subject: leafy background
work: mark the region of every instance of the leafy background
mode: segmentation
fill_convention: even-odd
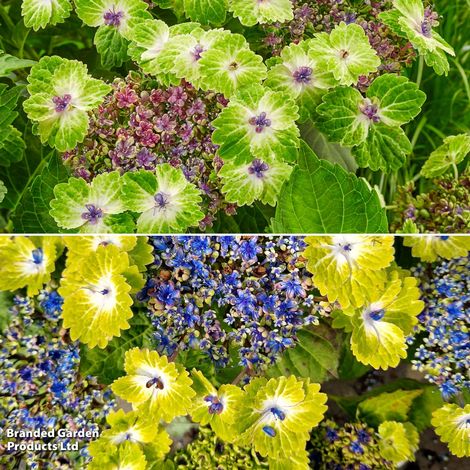
[[[83,61],[94,76],[111,80],[117,76],[125,76],[132,65],[130,61],[119,68],[111,70],[104,69],[93,43],[94,29],[83,25],[74,12],[64,23],[35,32],[25,27],[21,17],[21,0],[1,0],[0,5],[0,55],[0,84],[19,86],[17,113],[12,124],[19,132],[25,145],[21,160],[5,165],[6,158],[0,158],[0,179],[9,191],[2,200],[4,186],[0,185],[0,230],[11,232],[58,232],[57,227],[47,211],[54,184],[67,179],[67,174],[57,155],[41,145],[38,138],[32,134],[31,127],[20,106],[27,94],[24,88],[29,67],[43,55],[55,55]],[[232,218],[222,215],[212,228],[213,232],[249,232],[253,233],[275,231],[293,232],[364,231],[384,232],[388,229],[383,213],[377,214],[378,198],[364,187],[365,183],[341,170],[355,171],[356,167],[348,152],[333,145],[327,145],[308,124],[302,127],[302,136],[320,157],[341,166],[336,168],[322,161],[314,176],[307,178],[301,167],[296,169],[290,182],[283,188],[282,201],[277,210],[258,204],[240,209],[237,216]],[[365,178],[371,186],[378,186],[388,205],[393,201],[397,187],[414,180],[420,193],[426,191],[432,182],[419,177],[419,171],[430,153],[441,144],[444,137],[470,131],[470,44],[467,32],[470,21],[470,0],[435,0],[434,5],[443,18],[438,30],[455,49],[458,56],[451,58],[451,70],[448,77],[438,76],[420,60],[408,72],[409,77],[418,83],[428,97],[420,116],[404,128],[414,148],[407,164],[397,172],[386,175],[381,172],[359,169],[356,174]],[[170,25],[179,22],[178,11],[154,8],[154,12]],[[256,30],[242,31],[239,21],[230,20],[225,26],[236,32],[242,32],[252,41],[256,42]],[[340,225],[330,216],[332,208],[343,213],[352,210],[354,215]],[[341,180],[348,180],[348,191],[335,190]],[[0,157],[8,148],[3,135],[0,139]],[[373,199],[365,211],[363,201],[367,198]],[[0,123],[4,108],[0,99]],[[21,144],[17,140],[15,148],[21,152]],[[330,198],[320,197],[328,189]],[[293,205],[301,211],[297,215],[292,210]],[[299,206],[300,200],[306,201],[303,207]],[[354,202],[362,209],[356,210]],[[219,12],[222,23],[224,14]]]

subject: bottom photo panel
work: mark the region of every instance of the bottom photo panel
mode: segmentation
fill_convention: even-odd
[[[0,469],[87,469],[96,470],[193,469],[216,470],[247,469],[299,470],[308,469],[470,469],[470,237],[448,236],[127,236],[0,236]]]

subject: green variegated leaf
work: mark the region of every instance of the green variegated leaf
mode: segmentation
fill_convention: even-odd
[[[408,421],[410,412],[415,399],[423,393],[423,390],[418,389],[416,390],[398,390],[393,392],[380,394],[380,395],[368,398],[360,403],[358,409],[361,418],[371,426],[376,427],[382,422],[391,420],[401,422]]]
[[[191,183],[187,181],[181,169],[174,168],[168,164],[162,164],[157,167],[155,173],[144,170],[126,173],[124,177],[123,196],[127,210],[140,213],[137,223],[137,233],[171,233],[175,231],[182,231],[197,225],[204,215],[201,211],[199,206],[201,198],[199,190]]]
[[[17,162],[23,158],[23,154],[26,146],[21,133],[17,129],[10,125],[0,129],[0,165],[5,166],[10,166],[12,163]]]
[[[318,62],[323,69],[329,72],[332,72],[336,80],[342,85],[351,85],[356,83],[361,75],[367,75],[376,71],[380,64],[380,60],[375,51],[371,46],[363,28],[355,23],[347,24],[343,22],[329,34],[325,33],[318,33],[314,40],[310,42],[310,53]]]
[[[291,173],[292,169],[288,164],[276,159],[269,159],[265,161],[259,159],[255,159],[251,162],[247,163],[238,163],[235,161],[230,161],[224,165],[218,174],[221,179],[223,185],[222,190],[228,202],[235,203],[240,206],[253,204],[254,200],[259,200],[264,204],[275,205],[283,183],[288,179]]]
[[[455,136],[450,136],[445,139],[443,144],[433,152],[425,163],[421,171],[422,175],[427,178],[432,178],[440,176],[444,174],[453,167],[455,169],[458,164],[465,160],[466,156],[470,153],[470,136],[466,134],[462,134]]]
[[[418,86],[405,77],[392,74],[386,74],[376,78],[367,91],[367,97],[371,99],[377,98],[378,102],[378,115],[381,122],[388,126],[399,126],[409,122],[418,115],[426,98],[426,94],[419,90]]]
[[[369,167],[374,171],[381,170],[387,172],[394,171],[402,167],[406,160],[407,155],[411,154],[412,148],[409,139],[401,128],[389,127],[382,124],[378,124],[371,127],[366,141],[359,146],[353,149],[353,153],[359,166],[364,168]]]
[[[228,7],[228,0],[184,0],[184,7],[186,15],[189,18],[193,21],[205,24],[221,25],[225,20]]]
[[[241,23],[246,26],[253,26],[258,23],[267,23],[284,22],[293,19],[293,6],[291,0],[265,0],[261,2],[258,0],[230,0],[230,10],[235,17],[239,18]]]
[[[62,22],[69,17],[72,9],[72,6],[69,0],[23,0],[22,5],[22,14],[26,26],[32,28],[36,31],[41,28],[44,28],[48,25],[55,25]]]
[[[238,34],[232,34],[229,36],[224,36],[214,44],[212,48],[203,55],[199,62],[201,73],[201,85],[204,89],[216,91],[222,93],[228,98],[232,97],[237,91],[247,86],[254,84],[259,83],[266,78],[266,68],[261,57],[250,50],[244,37]]]
[[[348,172],[339,166],[317,158],[310,149],[299,168],[294,169],[290,178],[284,185],[279,196],[275,217],[272,222],[273,232],[278,233],[382,233],[387,232],[388,225],[385,208],[383,207],[380,195],[363,180]]]
[[[331,141],[340,143],[346,146],[360,145],[367,138],[369,127],[369,121],[360,113],[360,107],[364,100],[360,92],[354,88],[348,87],[338,87],[323,96],[323,103],[317,109],[319,116],[317,122],[317,126],[319,130],[328,136]]]
[[[295,161],[299,144],[299,130],[295,123],[298,118],[298,107],[290,96],[280,92],[276,92],[259,85],[246,88],[233,98],[213,124],[215,128],[212,138],[214,143],[220,144],[219,153],[222,158],[233,159],[240,163],[251,163],[254,156],[267,159],[274,157],[288,161]]]
[[[128,42],[119,32],[115,27],[103,25],[99,27],[94,38],[94,43],[99,54],[100,54],[103,67],[107,68],[118,67],[122,65],[128,58],[127,52]]]

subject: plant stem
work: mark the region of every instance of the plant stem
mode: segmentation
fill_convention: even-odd
[[[418,73],[416,83],[419,89],[422,82],[424,69],[424,59],[422,55],[419,56]]]

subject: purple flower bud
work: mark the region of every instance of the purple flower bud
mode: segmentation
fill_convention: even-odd
[[[293,73],[293,77],[297,83],[309,84],[311,82],[312,78],[312,68],[305,66],[303,66],[299,68]]]
[[[124,15],[124,11],[116,11],[114,5],[113,8],[105,12],[103,16],[105,24],[105,25],[119,27],[121,23],[121,21]]]
[[[262,133],[266,127],[270,127],[271,125],[271,120],[267,118],[267,116],[266,112],[262,112],[259,116],[255,116],[251,118],[250,117],[249,123],[253,126],[255,126],[255,131],[258,133]]]
[[[103,213],[102,209],[99,208],[92,204],[86,204],[85,206],[87,210],[87,212],[82,213],[81,218],[88,221],[89,223],[93,225],[97,224],[99,220],[103,217]]]
[[[62,96],[53,96],[52,100],[55,105],[55,111],[60,113],[65,111],[69,105],[71,101],[72,97],[70,94],[65,94]]]
[[[255,175],[257,177],[261,179],[265,177],[264,173],[269,170],[269,166],[266,163],[259,159],[255,159],[252,163],[248,169],[248,171],[251,175]]]

